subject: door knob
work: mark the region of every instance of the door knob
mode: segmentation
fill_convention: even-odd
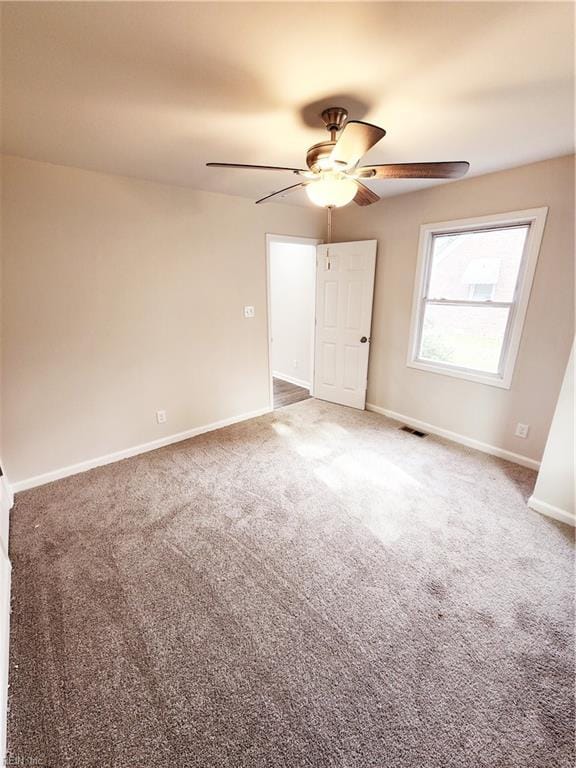
[[[368,339],[366,336],[362,336],[364,337],[361,337],[360,342],[364,344],[365,343],[369,340]]]

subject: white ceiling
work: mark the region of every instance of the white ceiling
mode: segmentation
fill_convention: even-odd
[[[473,175],[573,152],[574,6],[570,3],[256,3],[113,3],[22,2],[2,4],[3,150],[9,154],[254,198],[293,183],[293,175],[204,168],[207,161],[304,166],[306,147],[327,137],[317,116],[323,105],[338,104],[351,107],[351,117],[383,125],[388,135],[365,158],[374,163],[468,159]],[[393,195],[436,183],[389,180],[369,183],[380,195]]]

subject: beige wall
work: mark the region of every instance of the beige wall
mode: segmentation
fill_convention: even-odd
[[[472,178],[385,200],[369,208],[361,209],[351,207],[337,211],[334,217],[335,239],[349,240],[374,238],[378,239],[378,252],[368,392],[368,401],[375,405],[497,447],[537,460],[541,458],[560,388],[573,335],[574,239],[574,157],[563,157],[492,174]],[[506,390],[406,367],[409,330],[420,224],[528,208],[549,205],[549,212],[511,389]],[[529,439],[515,438],[514,432],[517,422],[531,424]]]
[[[3,241],[3,437],[5,470],[13,483],[44,473],[227,418],[265,408],[268,404],[265,232],[323,237],[324,214],[316,209],[277,205],[257,207],[247,200],[9,157],[4,159]],[[541,458],[567,361],[573,330],[573,158],[561,158],[388,199],[368,209],[352,206],[335,213],[335,240],[377,239],[379,245],[368,396],[370,403],[536,460]],[[405,367],[419,227],[421,223],[541,206],[550,208],[512,388],[504,390]],[[513,436],[517,421],[532,425],[527,441]],[[155,412],[160,408],[169,412],[166,425],[156,425]],[[244,304],[256,306],[255,320],[242,319]]]
[[[529,502],[530,507],[568,522],[575,523],[574,452],[574,437],[575,433],[574,414],[574,356],[572,351],[567,367],[544,453],[540,470],[533,495]]]
[[[3,332],[4,342],[4,402],[3,441],[7,476],[13,482],[243,413],[265,408],[269,404],[266,315],[265,233],[320,237],[325,217],[315,209],[273,204],[255,207],[249,200],[8,157],[4,161],[3,240],[4,270]],[[159,408],[168,411],[168,423],[158,426],[154,414]],[[255,305],[256,317],[250,321],[243,318],[243,305]]]

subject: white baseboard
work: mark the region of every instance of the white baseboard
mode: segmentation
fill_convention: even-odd
[[[9,513],[14,501],[13,491],[4,474],[0,478],[0,557],[3,552],[8,558],[9,523]]]
[[[14,496],[12,488],[7,479],[5,474],[0,477],[0,502],[3,506],[7,506],[8,510],[12,508],[14,501]]]
[[[217,430],[224,427],[269,413],[273,410],[269,406],[258,410],[232,417],[161,438],[153,441],[117,451],[112,453],[58,469],[13,483],[12,488],[14,493],[42,485],[101,466],[144,453],[172,444],[186,440],[197,435]]]
[[[275,371],[272,372],[273,377],[281,380],[304,388],[310,390],[311,386],[310,382],[309,382],[292,377],[287,374],[282,373]]]
[[[531,496],[527,503],[530,508],[546,516],[575,527],[576,525],[576,518],[574,514]]]
[[[11,581],[11,565],[8,554],[9,540],[9,514],[14,500],[13,491],[5,475],[1,475],[0,480],[0,765],[5,765],[6,756],[7,709],[8,691],[9,654],[10,599]]]
[[[4,765],[6,757],[7,698],[8,692],[10,607],[11,567],[8,555],[9,519],[9,513],[14,501],[12,489],[4,474],[0,478],[0,765]]]
[[[477,440],[439,427],[405,415],[368,403],[366,403],[366,409],[375,412],[423,431],[434,434],[460,444],[532,469],[538,470],[540,466],[540,462],[527,457]]]
[[[10,562],[0,551],[0,765],[4,765],[6,758],[7,703],[8,693],[9,653],[10,602],[11,576],[11,567]]]

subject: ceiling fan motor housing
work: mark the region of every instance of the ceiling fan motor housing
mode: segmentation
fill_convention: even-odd
[[[348,117],[348,113],[346,109],[339,107],[331,107],[324,110],[321,115],[327,129],[330,133],[330,141],[323,142],[315,144],[308,150],[306,159],[309,169],[314,172],[318,172],[332,169],[335,164],[329,161],[329,157],[333,149],[336,144],[338,132],[342,129]]]
[[[318,172],[329,169],[331,166],[329,159],[332,151],[337,141],[327,141],[318,143],[309,148],[307,152],[306,161],[309,169],[314,172]]]

